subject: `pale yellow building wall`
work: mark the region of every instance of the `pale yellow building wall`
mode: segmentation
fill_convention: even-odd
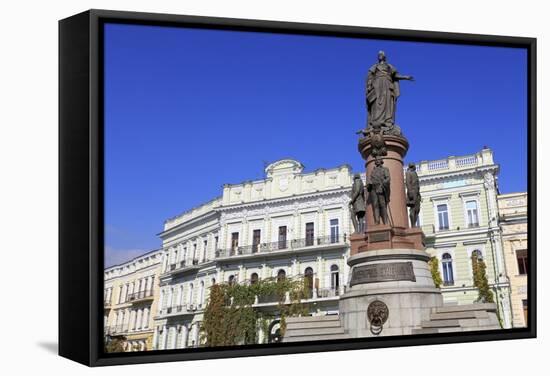
[[[154,251],[135,258],[125,263],[107,268],[104,272],[104,322],[105,334],[120,335],[126,337],[127,351],[140,350],[151,350],[154,325],[154,316],[157,309],[159,290],[159,279],[162,255],[162,251]],[[144,299],[137,299],[130,301],[126,301],[128,290],[127,285],[135,282],[135,286],[131,293],[138,293],[139,280],[152,278],[152,286],[145,285],[145,292],[151,290],[151,296]],[[142,313],[140,322],[144,324],[143,315],[147,308],[146,328],[137,329],[137,313],[140,309]],[[118,316],[121,312],[125,312],[123,322],[117,321]],[[130,327],[132,318],[135,314],[136,329]],[[115,327],[117,328],[113,333]]]
[[[521,193],[516,193],[500,195],[498,198],[500,223],[503,235],[503,248],[507,272],[511,286],[511,296],[513,320],[514,327],[525,327],[527,323],[525,317],[523,305],[523,301],[527,299],[527,283],[528,275],[520,275],[518,265],[516,254],[517,250],[526,250],[529,256],[528,242],[527,206],[527,193],[523,192]]]

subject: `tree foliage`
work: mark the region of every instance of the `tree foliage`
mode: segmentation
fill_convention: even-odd
[[[439,263],[437,257],[433,256],[435,257],[431,257],[428,263],[430,268],[431,273],[435,286],[435,287],[439,288],[442,284],[443,282],[439,269]]]
[[[477,301],[481,302],[494,303],[494,298],[493,293],[489,287],[487,275],[486,270],[486,265],[483,259],[478,257],[477,252],[472,252],[471,259],[473,279],[474,285],[478,290],[478,297]]]
[[[116,337],[108,340],[105,340],[104,345],[104,349],[105,353],[111,353],[124,352],[125,350],[124,351],[125,338],[120,338]]]
[[[258,281],[253,284],[216,284],[210,287],[210,295],[204,312],[204,316],[201,328],[201,332],[205,346],[230,346],[255,343],[258,341],[258,333],[260,328],[266,336],[269,324],[277,315],[281,319],[281,333],[285,333],[286,325],[285,318],[289,316],[300,316],[308,313],[308,306],[300,301],[310,296],[311,289],[307,278],[303,280],[279,279],[271,278]],[[257,297],[259,302],[266,301],[277,301],[277,312],[273,313],[264,312],[253,306]],[[287,302],[287,294],[290,300]]]

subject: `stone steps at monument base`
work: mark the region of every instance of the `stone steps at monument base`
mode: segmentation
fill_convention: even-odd
[[[429,328],[413,329],[411,334],[430,334],[443,333],[460,332],[473,331],[490,330],[494,330],[501,329],[499,325],[490,325],[486,326],[482,326],[462,327],[458,327],[436,328]]]
[[[434,313],[430,314],[430,320],[439,320],[460,319],[475,319],[473,318],[482,319],[488,317],[487,311],[465,311],[463,312],[454,312],[438,313]]]
[[[421,324],[422,328],[439,328],[456,327],[460,327],[460,325],[459,320],[438,320],[430,321],[432,320],[428,321],[422,321]]]
[[[335,327],[331,328],[317,328],[297,329],[291,330],[291,334],[289,337],[301,336],[324,335],[341,334],[345,334],[344,328],[339,327]],[[287,332],[288,334],[288,327]]]
[[[334,315],[312,316],[289,317],[286,320],[287,325],[292,323],[307,322],[307,323],[315,321],[321,322],[322,321],[334,321],[339,322],[339,315],[334,314]]]
[[[465,305],[452,305],[434,308],[428,321],[422,321],[421,328],[411,330],[413,334],[423,334],[444,333],[464,331],[472,331],[500,329],[496,312],[496,305],[493,303],[476,303]]]
[[[485,319],[479,319],[475,318],[471,319],[446,320],[423,321],[421,324],[422,328],[437,328],[460,327],[464,328],[469,327],[480,327],[494,324],[488,317]]]
[[[287,330],[290,329],[292,330],[297,329],[310,329],[333,328],[340,328],[340,320],[332,320],[328,321],[324,321],[298,322],[290,322],[292,323],[287,322]]]
[[[328,315],[324,316],[316,316],[294,317],[286,319],[286,331],[282,342],[290,342],[313,341],[339,339],[347,339],[351,338],[341,326],[338,315]]]
[[[444,333],[459,332],[463,331],[462,328],[458,327],[450,327],[446,328],[430,328],[412,329],[411,334],[429,334]]]
[[[352,338],[349,334],[345,333],[347,334],[339,334],[323,335],[301,336],[289,337],[285,336],[283,340],[284,343],[294,342],[313,341],[322,341],[331,340],[346,339],[350,339]]]
[[[496,305],[493,303],[473,303],[475,304],[457,305],[446,305],[432,309],[432,313],[447,313],[456,312],[477,311],[491,311],[496,312]]]

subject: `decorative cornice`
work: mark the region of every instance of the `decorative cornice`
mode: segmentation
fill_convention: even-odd
[[[434,249],[447,248],[454,248],[456,247],[458,243],[456,242],[452,243],[445,243],[435,244],[432,246]]]
[[[351,192],[351,186],[349,187],[344,187],[328,190],[312,192],[302,194],[283,197],[279,198],[269,199],[265,199],[246,203],[242,203],[222,206],[222,205],[214,209],[217,212],[226,212],[236,210],[246,209],[256,207],[263,207],[267,206],[271,207],[278,204],[296,201],[298,200],[301,201],[327,196],[342,194]]]

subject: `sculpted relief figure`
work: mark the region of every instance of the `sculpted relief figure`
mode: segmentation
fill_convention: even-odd
[[[378,54],[378,62],[369,68],[366,86],[366,101],[368,112],[368,127],[381,127],[384,133],[389,134],[400,134],[400,130],[395,124],[395,117],[396,101],[400,94],[399,80],[414,80],[412,76],[404,75],[400,75],[394,67],[386,61],[385,52],[381,51]]]
[[[366,209],[365,198],[365,194],[364,185],[361,179],[360,174],[355,174],[353,183],[350,204],[349,202],[352,218],[352,222],[354,227],[355,233],[364,233],[364,217]]]
[[[367,182],[367,188],[369,192],[369,199],[373,209],[374,220],[376,224],[380,224],[380,219],[385,224],[389,224],[388,217],[388,206],[390,199],[390,173],[388,168],[383,166],[383,160],[379,158],[376,158],[375,165]]]
[[[407,205],[409,208],[409,215],[411,227],[416,227],[419,213],[420,209],[421,199],[420,191],[419,180],[416,170],[416,167],[414,163],[409,163],[408,168],[405,175],[405,181],[407,192]]]

